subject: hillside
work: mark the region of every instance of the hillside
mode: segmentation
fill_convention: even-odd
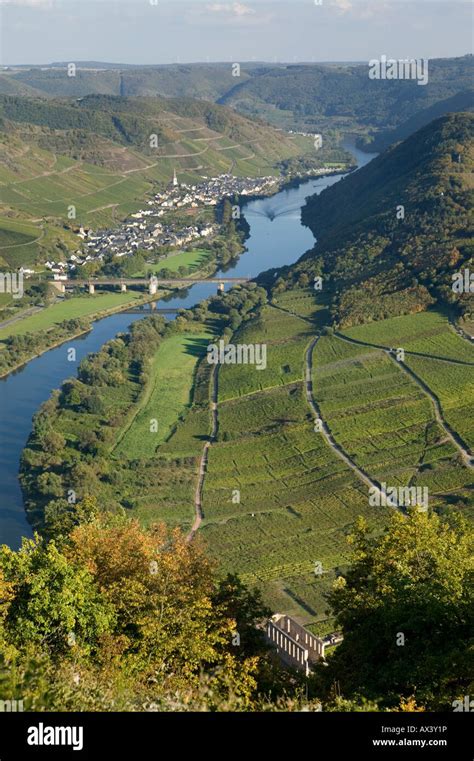
[[[444,100],[438,101],[426,108],[415,113],[414,115],[394,129],[383,131],[376,135],[370,145],[370,150],[376,152],[384,150],[392,144],[405,139],[415,132],[435,119],[440,117],[448,113],[467,112],[472,112],[474,109],[474,93],[471,89],[457,94]]]
[[[219,136],[226,137],[235,143],[257,143],[259,139],[266,141],[265,152],[270,154],[273,149],[281,144],[282,152],[290,146],[293,139],[281,135],[262,123],[258,124],[226,108],[190,99],[135,98],[101,95],[91,95],[75,100],[58,98],[54,99],[24,98],[12,96],[0,96],[0,117],[3,130],[8,132],[12,122],[16,125],[35,125],[46,130],[41,142],[44,147],[55,147],[55,141],[61,141],[65,145],[64,132],[71,143],[71,152],[81,147],[79,139],[87,134],[88,139],[101,137],[137,150],[148,155],[165,154],[165,148],[173,148],[178,156],[189,148],[187,142],[217,140]],[[158,138],[158,149],[150,146],[150,134],[156,134]],[[262,147],[257,145],[257,150],[263,153]]]
[[[299,278],[304,284],[315,275],[323,276],[323,290],[330,299],[333,318],[344,327],[372,320],[423,310],[435,302],[468,313],[472,310],[472,294],[452,293],[452,274],[472,266],[473,242],[471,211],[472,207],[474,151],[473,132],[474,116],[468,113],[445,116],[429,124],[403,142],[389,149],[356,173],[308,200],[303,210],[303,220],[311,229],[319,242],[294,267],[283,272],[283,282],[296,282]]]
[[[381,139],[384,148],[392,141],[406,137],[410,132],[391,135],[402,124],[412,132],[434,118],[450,111],[468,110],[473,100],[473,57],[468,55],[457,58],[429,60],[429,84],[420,87],[415,81],[369,79],[367,63],[349,64],[336,63],[300,64],[241,63],[240,77],[233,77],[231,63],[141,66],[79,62],[75,77],[65,76],[66,64],[54,64],[49,67],[17,67],[0,74],[0,93],[6,94],[81,97],[90,94],[102,94],[129,97],[144,96],[191,97],[227,105],[243,114],[260,117],[276,126],[311,131],[356,130],[363,140]],[[456,96],[464,96],[458,104]]]
[[[308,129],[320,130],[334,126],[358,128],[373,134],[392,130],[418,113],[461,92],[469,91],[473,98],[472,84],[473,60],[472,55],[459,58],[430,60],[428,84],[420,86],[414,80],[369,80],[367,63],[353,66],[321,65],[290,65],[283,68],[264,68],[245,82],[239,83],[219,101],[246,113],[264,115],[271,123],[285,124],[289,117]]]
[[[95,62],[78,62],[76,76],[72,77],[65,76],[66,63],[54,63],[49,68],[21,67],[0,75],[0,92],[7,94],[21,94],[21,90],[28,89],[50,97],[65,96],[79,97],[89,94],[107,94],[127,97],[144,96],[191,97],[206,100],[215,101],[236,84],[229,64],[176,64],[156,66],[138,66],[118,64],[106,64]],[[247,79],[250,75],[247,70],[252,66],[247,64],[241,78]]]
[[[225,107],[186,99],[137,98],[91,95],[78,100],[31,98],[2,95],[0,99],[0,217],[7,222],[1,224],[0,255],[13,266],[29,263],[40,257],[77,245],[69,232],[68,208],[72,205],[76,211],[75,225],[100,226],[112,225],[140,207],[154,188],[168,184],[175,168],[182,182],[195,182],[203,176],[231,173],[238,176],[280,175],[282,163],[306,156],[309,163],[326,159],[330,155],[316,154],[311,139],[296,135],[288,135],[242,116]],[[12,239],[12,225],[17,238]]]

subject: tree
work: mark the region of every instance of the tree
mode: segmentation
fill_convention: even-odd
[[[36,535],[33,540],[24,540],[20,550],[15,552],[4,545],[0,550],[0,576],[8,585],[9,598],[4,616],[4,624],[8,640],[19,649],[35,645],[39,654],[44,649],[53,656],[76,652],[90,653],[98,645],[100,636],[110,630],[114,617],[112,606],[100,595],[90,572],[80,567],[60,553],[53,542],[47,544]]]
[[[235,620],[236,632],[239,636],[239,646],[235,652],[240,656],[252,656],[259,654],[266,653],[268,649],[265,644],[261,630],[257,627],[263,623],[271,616],[271,610],[264,604],[259,590],[250,591],[236,574],[229,574],[220,581],[213,599],[214,604],[218,606],[226,616]]]
[[[78,407],[82,402],[82,398],[79,383],[74,379],[64,382],[62,387],[61,398],[61,404],[71,407]]]
[[[49,472],[44,472],[39,475],[37,481],[37,487],[41,494],[53,497],[59,497],[63,495],[64,491],[61,477],[55,473]]]
[[[89,429],[84,429],[79,432],[78,439],[78,446],[81,451],[88,453],[96,453],[98,445],[98,440],[95,432]]]
[[[98,514],[98,509],[97,500],[93,497],[87,495],[79,502],[70,503],[65,499],[52,500],[45,506],[44,517],[45,532],[48,537],[57,540],[66,538],[75,526],[91,522]]]
[[[50,454],[57,454],[63,450],[65,446],[65,439],[63,435],[53,430],[48,431],[42,436],[41,443],[42,446],[45,451]]]
[[[92,414],[99,415],[103,414],[104,410],[104,405],[100,396],[94,391],[85,399],[84,404],[85,409]]]
[[[109,516],[74,529],[70,537],[69,556],[91,571],[100,589],[113,606],[117,616],[115,634],[124,645],[124,654],[130,666],[139,670],[142,680],[153,679],[154,684],[176,688],[197,687],[202,670],[212,671],[217,694],[230,690],[247,702],[256,685],[252,673],[257,665],[253,658],[238,657],[233,640],[236,629],[236,622],[230,609],[238,610],[238,591],[249,609],[242,613],[242,622],[248,621],[253,598],[246,598],[240,586],[232,599],[222,591],[219,602],[212,599],[215,588],[213,567],[196,543],[190,544],[179,530],[169,531],[162,523],[145,530],[136,522],[117,516]]]
[[[434,708],[450,708],[452,701],[460,695],[468,694],[470,674],[474,671],[473,613],[474,609],[473,562],[473,530],[456,514],[444,519],[437,515],[414,512],[407,517],[397,513],[381,536],[372,539],[364,522],[360,522],[351,540],[354,546],[354,559],[346,576],[338,578],[328,598],[344,635],[344,640],[337,649],[326,672],[327,677],[340,683],[341,691],[348,696],[359,694],[389,705],[398,705],[401,697],[415,696],[417,703]]]

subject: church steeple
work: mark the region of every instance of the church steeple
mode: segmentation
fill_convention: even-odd
[[[176,171],[176,169],[174,169],[173,180],[173,187],[178,187],[179,183],[178,182]]]

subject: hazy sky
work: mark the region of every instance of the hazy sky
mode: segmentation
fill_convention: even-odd
[[[148,64],[199,61],[281,61],[368,60],[384,54],[395,58],[448,57],[472,52],[472,0],[321,0],[245,0],[0,0],[0,61],[4,64],[24,63],[37,64],[59,61],[95,60],[99,61]]]

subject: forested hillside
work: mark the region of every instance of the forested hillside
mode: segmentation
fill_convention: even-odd
[[[82,97],[92,93],[128,97],[142,96],[191,97],[228,105],[244,114],[261,117],[274,125],[317,132],[337,129],[356,130],[364,140],[378,139],[377,150],[408,134],[434,118],[450,111],[468,110],[473,100],[473,57],[469,55],[457,58],[430,60],[428,84],[420,87],[416,81],[394,80],[370,80],[367,62],[352,64],[293,64],[241,63],[238,75],[234,77],[232,63],[196,64],[180,64],[141,67],[118,64],[78,63],[75,76],[67,76],[66,64],[54,64],[49,68],[23,67],[0,73],[0,92],[5,94]],[[392,131],[406,123],[405,132],[392,135]]]
[[[71,150],[80,148],[80,137],[86,132],[89,139],[99,136],[127,146],[133,146],[140,152],[152,155],[157,149],[150,146],[150,134],[157,134],[159,146],[168,143],[177,142],[184,139],[182,132],[198,132],[206,128],[234,140],[257,142],[258,138],[265,140],[269,150],[277,144],[287,147],[291,146],[291,139],[280,134],[266,125],[256,123],[220,106],[189,99],[135,98],[101,95],[92,95],[76,100],[64,98],[49,99],[0,96],[0,126],[8,133],[10,123],[41,127],[47,130],[64,132],[74,130],[70,136]],[[43,147],[54,147],[56,135],[45,134],[41,140]],[[174,121],[180,118],[195,120],[187,131]],[[194,140],[202,136],[195,134],[187,137]]]
[[[303,211],[303,220],[312,230],[319,242],[295,266],[282,274],[286,283],[298,281],[305,285],[316,275],[323,277],[322,290],[330,297],[333,319],[343,327],[363,322],[422,310],[436,302],[468,314],[472,309],[472,293],[453,293],[453,273],[472,267],[473,245],[472,220],[469,213],[472,208],[473,129],[474,118],[470,113],[445,116],[431,123],[403,142],[387,150],[364,168],[309,200]]]
[[[219,100],[250,113],[258,113],[265,103],[276,107],[275,121],[279,113],[290,112],[302,122],[323,124],[326,119],[351,119],[356,123],[378,130],[385,130],[404,121],[420,110],[465,90],[472,89],[472,57],[467,56],[462,58],[430,60],[428,85],[420,86],[413,80],[375,80],[368,78],[368,64],[348,65],[289,65],[283,68],[266,67],[260,70],[245,82],[240,83]]]

